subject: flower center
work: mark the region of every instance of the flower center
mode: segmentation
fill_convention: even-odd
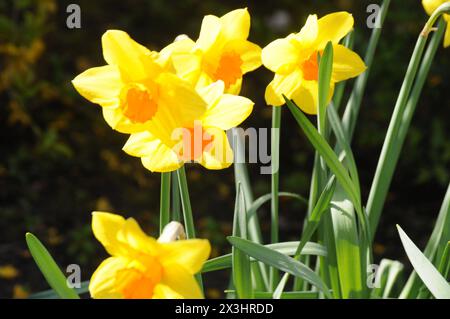
[[[311,54],[308,60],[305,60],[305,61],[301,63],[301,69],[303,73],[303,78],[308,81],[317,81],[318,79],[319,68],[318,59],[317,54],[318,56],[318,52],[316,51]]]
[[[221,80],[225,83],[225,88],[229,88],[232,84],[236,83],[236,81],[242,77],[242,72],[241,67],[243,62],[239,55],[233,52],[229,52],[222,54],[220,59],[219,64],[213,76],[215,80]]]
[[[157,284],[161,281],[163,270],[159,262],[153,256],[139,256],[138,260],[131,261],[129,268],[118,271],[116,278],[116,286],[118,291],[122,294],[124,299],[149,299],[153,297],[154,289]]]
[[[209,150],[212,146],[213,136],[204,130],[201,124],[194,124],[194,128],[183,128],[182,137],[182,146],[178,152],[179,158],[185,161],[192,161],[201,157],[202,153]]]
[[[133,88],[128,89],[126,96],[126,102],[123,111],[125,116],[133,122],[136,123],[145,123],[153,117],[157,110],[157,104],[154,98],[147,90],[133,87]]]

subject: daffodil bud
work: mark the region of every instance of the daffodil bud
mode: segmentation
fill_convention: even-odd
[[[158,242],[162,243],[166,243],[171,242],[178,240],[182,240],[186,238],[186,237],[183,225],[181,223],[174,221],[171,222],[165,226],[159,238],[158,237]]]

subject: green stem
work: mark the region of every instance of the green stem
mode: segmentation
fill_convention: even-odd
[[[161,234],[164,228],[170,221],[170,185],[171,173],[169,172],[164,172],[166,173],[161,173],[161,182],[160,205],[160,234]]]
[[[281,113],[281,107],[273,107],[272,118],[271,143],[271,214],[271,243],[277,243],[279,240],[279,169],[279,154]],[[272,267],[270,270],[270,287],[272,291],[276,288],[279,280],[279,271]]]
[[[245,139],[236,129],[232,129],[232,133],[233,139],[232,143],[235,156],[234,171],[235,175],[236,191],[237,191],[239,183],[245,199],[249,206],[254,202],[254,200],[247,169],[245,162]],[[256,264],[252,264],[252,270],[255,277],[255,284],[263,283],[265,289],[269,289],[269,272],[267,266],[260,262]],[[259,243],[263,242],[258,215],[254,214],[248,218],[248,235],[250,240]]]
[[[191,239],[195,238],[195,230],[192,211],[189,194],[187,180],[184,166],[183,166],[177,170],[178,179],[180,191],[181,200],[183,211],[183,215],[186,237],[186,239]],[[201,289],[203,290],[203,283],[202,278],[200,273],[196,274],[196,278],[198,282]]]
[[[371,228],[371,241],[373,239],[392,178],[411,120],[412,116],[430,68],[433,59],[445,29],[445,24],[442,20],[439,24],[438,30],[434,35],[429,47],[425,58],[422,64],[413,89],[413,85],[420,63],[424,50],[429,31],[436,20],[436,15],[433,14],[419,37],[402,86],[390,123],[383,146],[370,191],[367,206],[367,211],[369,215],[369,220]],[[450,2],[448,6],[450,11]]]
[[[180,192],[181,200],[183,211],[183,216],[185,227],[186,238],[189,239],[195,238],[195,230],[192,211],[189,194],[187,180],[184,166],[183,166],[177,170]]]
[[[365,63],[368,67],[368,69],[356,79],[350,98],[346,106],[342,121],[343,126],[350,142],[352,138],[356,124],[356,120],[358,116],[362,100],[372,64],[383,26],[391,0],[384,0],[379,13],[379,28],[373,29],[364,60]]]
[[[181,222],[180,192],[178,182],[177,173],[175,172],[171,172],[172,178],[171,184],[172,192],[172,220],[176,221]]]

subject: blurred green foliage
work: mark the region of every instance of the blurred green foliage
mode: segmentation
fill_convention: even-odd
[[[93,237],[90,228],[90,211],[105,210],[136,217],[148,233],[156,235],[159,204],[159,174],[153,174],[145,170],[138,159],[129,157],[120,150],[127,137],[113,131],[104,123],[99,107],[85,100],[76,93],[70,82],[72,78],[87,68],[103,64],[100,39],[103,32],[112,28],[125,30],[136,40],[154,50],[160,50],[179,34],[186,34],[196,39],[203,16],[207,14],[221,15],[235,8],[247,6],[252,16],[251,40],[263,46],[274,39],[299,30],[309,13],[325,14],[333,11],[346,10],[354,13],[356,34],[355,51],[363,55],[371,31],[366,26],[366,6],[374,1],[345,0],[321,1],[238,1],[196,0],[174,1],[153,0],[103,1],[7,0],[0,3],[0,268],[0,297],[24,297],[28,293],[46,288],[45,283],[26,250],[24,235],[29,230],[42,239],[60,265],[81,264],[83,279],[87,279],[106,254]],[[417,109],[382,218],[376,246],[378,257],[397,258],[402,255],[394,225],[400,222],[421,245],[428,237],[449,179],[450,145],[448,120],[450,116],[450,50],[440,49]],[[419,1],[393,1],[372,70],[355,135],[354,150],[366,198],[381,147],[398,91],[416,39],[427,18]],[[192,164],[188,169],[191,196],[199,235],[213,241],[213,256],[228,251],[223,238],[231,233],[234,190],[233,170],[210,172]],[[313,149],[301,134],[288,112],[282,112],[281,189],[308,195]],[[264,90],[272,75],[262,68],[246,77],[242,93],[255,101],[255,111],[243,126],[270,127],[271,109],[264,104]],[[280,220],[282,240],[296,239],[299,234],[304,208],[284,199],[281,203]],[[257,196],[269,192],[270,177],[259,174],[259,167],[253,164],[250,168],[253,187]],[[82,12],[81,29],[67,29],[66,24],[68,3],[79,3]],[[226,286],[219,276],[208,281],[212,283],[207,292],[210,297],[220,296],[217,289]],[[262,209],[263,230],[268,231],[268,212]]]

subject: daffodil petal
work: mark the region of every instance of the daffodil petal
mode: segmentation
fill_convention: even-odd
[[[334,45],[333,48],[334,53],[332,75],[332,80],[335,82],[343,81],[344,80],[355,77],[362,73],[366,70],[366,67],[359,55],[342,45]]]
[[[92,298],[99,299],[115,299],[123,297],[121,293],[116,290],[116,275],[119,270],[125,269],[127,264],[126,260],[120,257],[109,257],[101,263],[92,276],[89,283],[89,291]]]
[[[201,55],[194,53],[185,53],[181,54],[174,54],[172,57],[172,62],[177,75],[183,79],[194,85],[196,84],[200,75],[201,71],[201,64],[202,60]]]
[[[146,168],[153,172],[164,172],[176,170],[178,168],[183,164],[176,154],[176,147],[179,146],[175,143],[172,150],[169,146],[162,143],[160,139],[155,137],[148,131],[146,132],[132,134],[123,149],[126,153],[133,156],[140,157],[143,164]],[[174,140],[178,140],[179,137],[174,136]],[[180,149],[181,145],[179,145]]]
[[[117,238],[117,233],[121,230],[125,223],[125,219],[118,215],[105,212],[92,212],[92,228],[94,235],[97,239],[105,248],[110,255],[114,256],[119,255],[122,250],[123,246]]]
[[[448,16],[447,21],[447,27],[444,39],[444,47],[446,48],[450,46],[450,15],[445,15]]]
[[[208,51],[215,43],[221,31],[222,25],[220,18],[213,15],[208,15],[203,18],[200,32],[198,40],[196,42],[196,47],[201,49],[204,52]]]
[[[169,287],[176,293],[185,299],[202,299],[203,297],[202,293],[198,284],[194,276],[190,273],[187,270],[184,266],[177,264],[170,264],[164,265],[164,270],[162,279],[160,283]]]
[[[142,57],[146,55],[150,55],[150,50],[149,50],[132,39],[126,32],[118,30],[107,30],[102,37],[102,44],[104,59],[109,64],[118,66],[121,71],[128,75],[130,79],[137,80],[144,79],[146,75],[145,67],[142,61]]]
[[[292,41],[287,38],[278,39],[270,43],[262,49],[262,61],[265,67],[274,72],[286,73],[291,71],[293,67],[297,64],[298,58],[298,51]]]
[[[219,100],[224,93],[225,87],[224,83],[222,80],[218,80],[210,85],[198,88],[197,91],[206,103],[207,105],[207,110],[213,107]]]
[[[157,284],[154,289],[153,299],[182,299],[183,297],[168,286],[164,284]]]
[[[134,123],[129,120],[123,113],[121,107],[114,108],[102,108],[103,117],[110,127],[119,132],[129,134],[140,132],[144,131],[148,126],[148,123]]]
[[[155,239],[146,235],[141,228],[134,218],[128,218],[123,225],[122,228],[118,231],[117,236],[118,241],[132,249],[142,252],[150,254],[154,254],[157,250],[157,243]]]
[[[190,53],[193,49],[195,45],[195,43],[193,40],[186,36],[185,38],[179,40],[175,40],[175,41],[168,45],[159,52],[159,60],[162,64],[166,64],[173,56],[174,55],[182,54],[186,54]]]
[[[222,26],[221,30],[223,36],[227,39],[240,39],[244,40],[248,38],[250,27],[250,16],[246,7],[242,9],[237,9],[229,12],[220,18]]]
[[[318,102],[318,81],[303,81],[301,86],[298,89],[292,96],[292,98],[299,108],[303,111],[308,114],[313,114],[311,115],[317,114]],[[330,83],[330,91],[329,95],[328,104],[330,102],[333,95],[334,89],[334,83]]]
[[[144,167],[153,172],[168,172],[173,171],[179,168],[183,165],[183,161],[180,160],[176,152],[172,149],[161,143],[156,149],[152,155],[143,157],[142,156],[141,160]]]
[[[252,112],[254,103],[247,98],[235,95],[228,94],[224,94],[207,110],[203,117],[203,125],[207,127],[216,127],[223,130],[227,130],[237,126],[243,122]]]
[[[237,79],[235,83],[230,85],[229,87],[225,89],[225,92],[229,94],[232,94],[237,95],[240,93],[242,85],[242,81],[243,79],[242,77],[238,79]]]
[[[341,39],[345,36],[352,30],[354,22],[353,16],[347,12],[343,11],[326,15],[318,20],[319,33],[318,36],[318,45],[319,49],[323,49],[330,40],[334,44],[338,44]]]
[[[261,66],[262,62],[261,61],[261,48],[257,45],[251,42],[244,40],[239,39],[237,40],[233,40],[228,42],[224,47],[224,51],[232,52],[238,55],[242,61],[241,70],[243,74],[247,73],[256,69]]]
[[[207,150],[202,153],[202,156],[198,162],[203,166],[208,169],[213,170],[218,170],[228,168],[233,162],[233,152],[229,143],[227,136],[224,131],[218,128],[208,128],[205,130],[212,138],[212,142],[208,146]]]
[[[300,31],[295,37],[297,40],[307,45],[311,45],[317,39],[319,32],[319,26],[318,19],[317,15],[313,14],[315,15],[309,15],[305,24]]]
[[[158,77],[158,82],[160,85],[160,99],[165,106],[173,115],[173,119],[177,121],[178,127],[185,127],[191,125],[193,121],[200,118],[206,110],[206,104],[201,97],[189,83],[180,79],[176,75],[165,73]],[[159,111],[165,109],[161,107],[157,110]],[[158,111],[155,116],[158,116]]]
[[[123,148],[123,151],[132,156],[139,157],[149,156],[151,154],[155,151],[161,142],[160,140],[147,131],[139,133],[131,134],[129,138]]]
[[[198,239],[191,239],[187,240],[182,240],[159,244],[163,252],[160,256],[163,264],[169,264],[176,263],[183,266],[191,275],[195,274],[199,272],[203,266],[204,263],[210,255],[211,247],[208,240]]]
[[[107,65],[105,66],[91,68],[85,71],[72,80],[72,82],[76,90],[84,97],[90,101],[105,107],[117,107],[120,103],[120,93],[123,86],[119,70],[116,66]]]
[[[425,10],[427,14],[431,16],[434,11],[442,4],[447,0],[422,0],[422,3]]]
[[[301,84],[303,80],[301,71],[298,69],[296,69],[290,73],[285,75],[275,74],[275,76],[271,83],[266,87],[265,97],[267,104],[274,106],[279,106],[284,104],[283,94],[288,98],[292,98],[293,93],[297,91]]]

